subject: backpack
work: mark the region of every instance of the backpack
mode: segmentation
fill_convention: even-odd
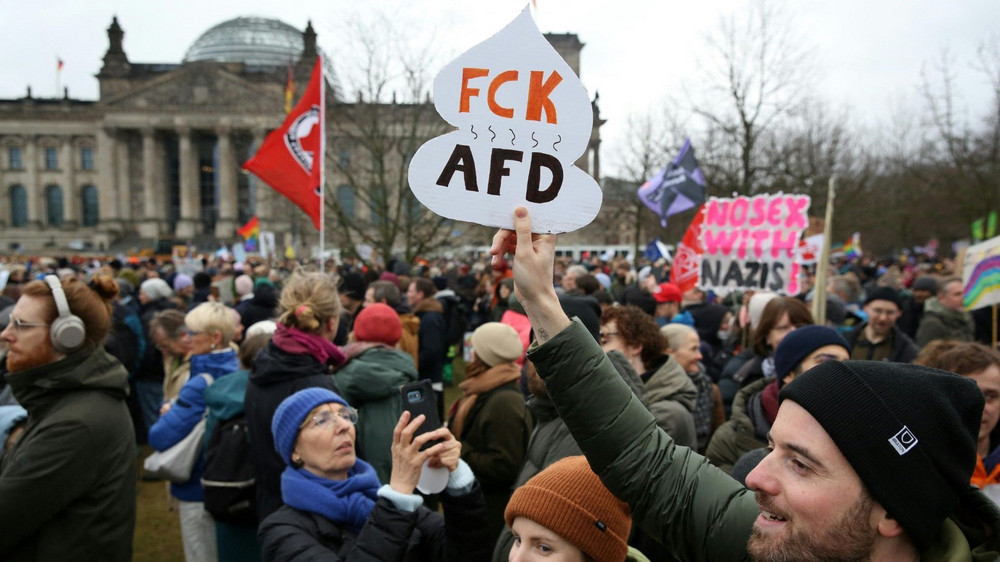
[[[249,432],[245,412],[231,418],[217,423],[213,429],[206,452],[204,471],[201,480],[204,491],[204,508],[218,521],[241,524],[257,525],[255,474],[250,457]]]

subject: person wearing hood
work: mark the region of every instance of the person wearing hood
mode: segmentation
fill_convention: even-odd
[[[189,364],[190,376],[180,389],[176,400],[163,404],[161,417],[149,431],[149,443],[156,451],[165,451],[185,438],[207,414],[205,392],[214,382],[238,370],[239,360],[230,344],[235,333],[237,321],[229,308],[219,302],[204,302],[188,312],[184,319],[186,329],[184,342],[190,351]],[[182,541],[186,560],[211,562],[217,558],[217,546],[214,520],[204,508],[204,489],[201,482],[205,459],[202,450],[196,460],[189,479],[184,482],[170,482],[170,494],[177,499]],[[210,434],[212,428],[206,427],[206,434]]]
[[[135,375],[132,380],[142,416],[143,426],[141,431],[143,438],[158,419],[160,406],[163,401],[164,365],[164,358],[161,350],[152,344],[153,338],[150,328],[151,319],[159,312],[166,310],[176,310],[180,308],[173,299],[174,294],[171,288],[162,278],[151,278],[144,281],[139,287],[140,317],[144,340],[151,344],[146,346]]]
[[[87,286],[73,277],[61,281],[53,275],[27,284],[11,315],[11,322],[0,335],[9,348],[5,378],[28,417],[21,436],[0,463],[0,559],[12,561],[31,560],[131,560],[135,520],[137,465],[135,457],[135,436],[126,403],[129,376],[122,365],[101,346],[111,326],[111,300],[119,290],[112,276],[96,275]]]
[[[733,323],[733,315],[726,306],[712,304],[697,304],[683,309],[690,313],[692,317],[701,342],[703,361],[707,372],[714,382],[718,381],[726,364],[733,356],[733,345],[731,334]]]
[[[696,407],[698,394],[695,384],[677,361],[663,351],[669,346],[666,338],[661,334],[655,320],[636,306],[627,306],[608,308],[601,317],[600,342],[604,352],[617,351],[625,355],[631,365],[640,376],[644,384],[644,397],[659,426],[679,443],[693,448],[697,448],[697,435],[693,413]]]
[[[964,305],[963,283],[961,278],[956,276],[945,279],[938,285],[938,294],[925,302],[923,315],[916,336],[916,342],[921,348],[934,340],[947,339],[963,341],[974,341],[975,331],[974,321],[970,313],[965,310]]]
[[[753,450],[767,446],[769,432],[777,416],[779,394],[782,388],[804,372],[826,361],[847,361],[850,357],[850,346],[836,331],[825,326],[807,325],[789,332],[778,345],[774,355],[775,378],[762,378],[742,389],[734,398],[731,419],[720,426],[712,437],[705,454],[708,460],[728,474],[732,474],[735,463],[745,454]]]
[[[278,293],[273,284],[267,283],[259,283],[254,289],[251,298],[247,301],[241,301],[236,309],[240,314],[241,320],[241,324],[247,329],[258,322],[273,319],[278,305]]]
[[[347,361],[335,374],[335,380],[343,398],[357,408],[359,417],[357,427],[358,440],[356,446],[359,456],[372,465],[381,482],[388,482],[392,471],[392,431],[402,412],[398,391],[400,386],[417,380],[417,371],[412,357],[395,347],[402,334],[402,325],[396,312],[386,304],[377,303],[364,306],[354,321],[354,342],[343,348]]]
[[[342,365],[346,359],[342,351],[333,343],[342,309],[335,280],[330,276],[319,272],[297,273],[285,284],[278,302],[279,317],[276,330],[269,344],[257,354],[246,391],[245,408],[251,443],[250,452],[257,479],[256,485],[258,520],[262,520],[282,506],[280,476],[285,467],[285,461],[276,454],[270,423],[275,411],[282,400],[302,389],[319,386],[337,392],[337,385],[331,376],[334,367]],[[259,284],[254,291],[259,291],[263,288]]]
[[[448,428],[462,444],[462,458],[468,463],[482,485],[487,507],[489,536],[493,538],[498,536],[503,526],[503,511],[510,496],[511,487],[523,462],[531,430],[531,417],[525,406],[524,398],[518,386],[520,371],[515,362],[523,353],[522,343],[513,327],[491,321],[479,327],[472,335],[472,359],[466,367],[464,380],[459,385],[463,395],[453,404],[448,419]]]

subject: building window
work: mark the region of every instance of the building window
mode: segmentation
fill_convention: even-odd
[[[339,154],[339,164],[340,168],[345,169],[349,167],[350,163],[350,152],[346,150],[342,150]]]
[[[341,185],[337,191],[337,199],[343,214],[347,219],[352,220],[355,218],[355,194],[353,188],[347,185]]]
[[[81,200],[82,220],[83,226],[90,227],[97,226],[99,217],[98,210],[98,195],[97,188],[92,185],[85,185],[81,191]]]
[[[11,215],[11,225],[15,227],[22,227],[27,225],[28,221],[27,196],[25,188],[20,185],[14,185],[9,192]]]
[[[56,185],[48,185],[45,190],[45,195],[47,219],[48,226],[62,226],[64,219],[63,198],[62,189]]]
[[[20,147],[9,147],[9,169],[18,170],[23,169],[22,154]]]
[[[45,148],[45,170],[58,170],[58,153],[56,148]]]
[[[80,149],[80,168],[83,170],[94,170],[93,148],[84,147]]]

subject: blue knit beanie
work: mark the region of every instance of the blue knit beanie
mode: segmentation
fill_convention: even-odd
[[[350,406],[344,399],[329,389],[320,387],[311,387],[299,391],[286,398],[278,407],[272,419],[271,428],[274,440],[275,448],[282,460],[288,464],[292,464],[291,456],[300,427],[305,420],[307,415],[315,408],[323,404],[336,402],[346,406]]]
[[[818,348],[828,345],[837,345],[842,347],[850,354],[851,348],[847,341],[834,330],[826,326],[808,325],[796,329],[788,333],[782,340],[775,351],[774,358],[775,372],[779,382],[779,387],[783,385],[782,379],[792,372],[798,364]]]

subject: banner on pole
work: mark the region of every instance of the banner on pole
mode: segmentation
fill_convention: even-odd
[[[964,255],[963,270],[964,305],[966,309],[971,310],[985,307],[1000,303],[1000,237],[996,237],[981,243],[967,248]]]
[[[793,295],[800,291],[798,279],[800,267],[799,240],[802,231],[808,227],[808,209],[811,201],[807,195],[778,195],[726,198],[712,198],[706,203],[700,241],[703,251],[698,283],[700,287],[725,294],[733,290],[768,290]]]

